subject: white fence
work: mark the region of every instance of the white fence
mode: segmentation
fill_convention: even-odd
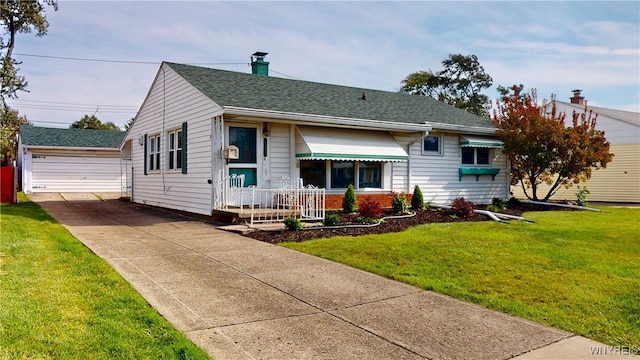
[[[254,186],[244,187],[244,177],[232,175],[223,180],[223,203],[225,209],[237,208],[240,213],[249,211],[251,215],[251,225],[257,222],[280,222],[289,217],[294,217],[304,220],[323,220],[325,216],[325,189],[315,187],[311,185],[304,187],[301,179],[291,179],[286,177],[276,178],[269,180],[270,189],[261,189]]]

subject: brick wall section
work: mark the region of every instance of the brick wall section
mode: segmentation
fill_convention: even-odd
[[[393,192],[388,192],[386,193],[356,193],[356,198],[359,203],[367,199],[371,199],[380,203],[381,207],[385,208],[389,208],[391,207],[394,194]],[[342,201],[345,194],[327,194],[325,200],[325,205],[326,209],[331,210],[335,210],[342,209]],[[410,203],[413,194],[405,194],[408,202]]]

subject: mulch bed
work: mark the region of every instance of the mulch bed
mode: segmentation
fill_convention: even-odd
[[[363,225],[358,220],[358,214],[333,211],[327,213],[339,215],[341,227],[326,229],[308,229],[297,231],[265,231],[257,230],[243,235],[258,240],[270,243],[289,242],[299,242],[313,239],[340,236],[356,236],[370,234],[378,234],[402,231],[413,226],[430,223],[444,223],[478,221],[490,221],[488,217],[477,214],[465,219],[454,216],[450,210],[435,208],[430,208],[417,211],[414,217],[408,217],[387,219],[377,226],[357,227],[343,227],[347,225]],[[501,212],[511,215],[519,216],[525,211],[570,210],[566,208],[518,203]],[[387,210],[383,216],[399,215]],[[481,205],[477,209],[484,209]]]

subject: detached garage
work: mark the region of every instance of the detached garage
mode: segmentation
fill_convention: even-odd
[[[20,181],[22,191],[26,193],[47,192],[121,192],[126,183],[126,174],[120,154],[119,147],[125,133],[120,131],[110,131],[83,129],[68,129],[21,126],[19,136],[17,158]]]

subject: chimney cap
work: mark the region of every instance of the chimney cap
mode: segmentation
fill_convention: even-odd
[[[258,51],[254,53],[253,56],[260,58],[262,58],[269,54],[266,52],[260,52]]]
[[[580,89],[575,89],[571,91],[573,92],[575,96],[579,96],[580,95],[582,90]]]

